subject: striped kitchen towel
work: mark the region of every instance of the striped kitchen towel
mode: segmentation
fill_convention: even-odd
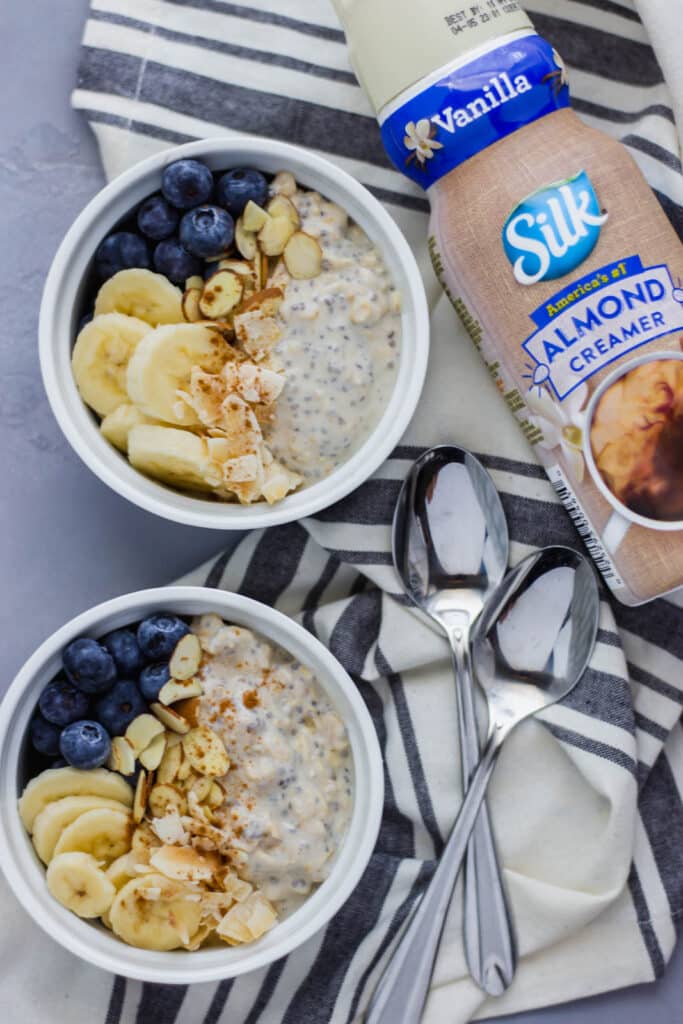
[[[546,542],[578,545],[577,535],[425,265],[426,203],[423,194],[387,165],[373,115],[350,70],[342,34],[328,0],[92,0],[74,101],[96,131],[108,176],[166,145],[216,133],[252,132],[287,139],[326,154],[365,183],[390,209],[421,256],[432,307],[433,349],[425,394],[407,437],[380,471],[357,492],[312,520],[246,536],[235,549],[191,574],[190,581],[242,591],[297,617],[329,646],[355,680],[374,720],[385,757],[386,804],[378,845],[357,890],[327,928],[287,958],[247,977],[210,985],[162,987],[114,979],[73,959],[35,928],[8,896],[1,902],[7,926],[0,946],[6,981],[0,992],[4,1020],[121,1024],[350,1024],[358,1020],[409,908],[428,877],[458,806],[460,788],[452,682],[445,644],[401,602],[389,555],[389,523],[401,480],[423,447],[452,439],[480,454],[502,494],[511,532],[513,561]],[[513,736],[492,781],[490,805],[518,932],[521,958],[517,979],[503,999],[487,1002],[467,975],[461,943],[461,895],[455,898],[425,1015],[425,1024],[449,1024],[544,1005],[657,978],[664,971],[683,909],[683,620],[679,598],[629,610],[603,600],[600,636],[590,670],[571,698]],[[530,14],[569,64],[575,108],[588,122],[625,141],[679,232],[683,231],[683,181],[675,113],[683,110],[683,80],[676,52],[681,4],[659,0],[530,0]],[[29,942],[41,959],[24,955]]]

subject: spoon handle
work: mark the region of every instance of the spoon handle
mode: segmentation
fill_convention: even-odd
[[[476,821],[504,735],[494,730],[488,738],[479,764],[471,778],[470,785],[451,833],[435,871],[402,936],[373,994],[365,1018],[365,1024],[419,1024],[454,887],[465,855],[469,838]]]
[[[509,912],[487,806],[484,801],[476,821],[467,849],[464,872],[464,938],[466,958],[471,975],[480,988],[492,996],[500,996],[510,984],[515,973],[516,955],[511,916]],[[467,789],[469,778],[478,763],[480,750],[467,632],[451,628],[449,634],[456,676],[456,692],[463,784],[463,790]]]

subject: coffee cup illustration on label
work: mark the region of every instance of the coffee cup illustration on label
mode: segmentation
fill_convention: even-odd
[[[683,530],[683,353],[657,351],[641,356],[622,364],[602,382],[592,396],[586,412],[583,439],[583,454],[592,479],[614,510],[602,533],[602,542],[609,553],[616,552],[633,523],[659,532]]]

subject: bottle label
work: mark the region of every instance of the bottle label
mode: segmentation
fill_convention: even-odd
[[[504,44],[450,71],[390,112],[383,120],[381,130],[385,149],[397,168],[426,189],[450,171],[503,138],[546,115],[569,105],[569,93],[565,68],[561,58],[551,45],[534,33]]]

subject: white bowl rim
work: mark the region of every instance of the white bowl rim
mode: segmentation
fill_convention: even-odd
[[[416,409],[426,374],[429,350],[429,311],[421,275],[411,248],[395,221],[368,189],[334,163],[299,146],[258,136],[238,135],[202,139],[160,151],[123,172],[95,195],[73,222],[56,253],[46,279],[39,317],[39,358],[44,385],[54,416],[71,447],[96,476],[120,495],[145,510],[175,522],[206,528],[244,530],[291,522],[313,514],[339,501],[370,477],[400,441]],[[111,206],[147,175],[182,157],[212,158],[223,153],[230,160],[281,167],[292,167],[305,185],[307,171],[325,183],[318,186],[348,208],[362,211],[361,225],[370,235],[379,234],[385,241],[383,255],[400,268],[402,280],[396,282],[404,297],[402,341],[397,378],[388,404],[379,422],[360,448],[326,478],[269,506],[264,503],[242,506],[189,497],[146,478],[131,467],[123,456],[113,450],[109,459],[104,448],[112,448],[100,435],[89,413],[87,420],[77,414],[78,404],[85,409],[67,370],[71,348],[53,327],[71,259]]]
[[[372,719],[354,683],[332,653],[303,627],[280,612],[247,597],[223,590],[194,586],[169,586],[129,593],[94,606],[60,627],[37,648],[17,674],[0,706],[0,845],[3,854],[0,865],[16,897],[39,926],[69,951],[100,968],[138,980],[166,984],[186,984],[220,980],[253,971],[283,957],[325,926],[354,890],[366,867],[377,839],[382,813],[384,786],[382,758]],[[35,855],[17,810],[17,769],[28,721],[43,685],[54,674],[62,647],[77,635],[100,635],[161,608],[187,615],[210,610],[264,634],[310,666],[343,716],[349,734],[354,764],[354,800],[349,828],[335,858],[331,874],[292,916],[288,917],[253,945],[195,951],[152,952],[130,947],[102,928],[80,919],[59,905],[50,895],[44,882],[44,868]],[[32,699],[23,701],[30,690]]]

